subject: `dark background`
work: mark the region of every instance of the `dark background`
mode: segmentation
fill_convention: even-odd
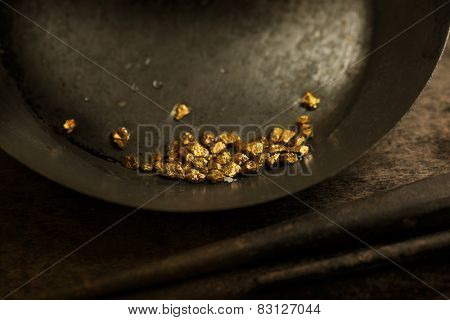
[[[128,213],[132,209],[111,204],[82,195],[58,185],[34,173],[4,153],[0,152],[1,199],[0,220],[0,295],[5,295]],[[111,230],[18,291],[16,297],[32,298],[48,292],[149,262],[179,252],[306,213],[308,209],[292,198],[285,198],[268,204],[234,211],[196,214],[182,214],[139,211]],[[450,130],[449,122],[450,108],[450,53],[448,46],[433,78],[413,108],[393,131],[361,159],[335,177],[297,195],[317,209],[326,209],[428,177],[449,172]],[[233,292],[233,287],[250,272],[254,272],[254,268],[244,268],[175,286],[151,290],[127,297],[152,298],[224,298],[231,297],[246,298],[339,299],[440,298],[436,293],[393,265],[386,264],[383,268],[361,270],[347,274],[333,274],[321,279],[286,283],[279,286],[240,295]],[[439,254],[421,257],[403,266],[446,295],[450,296],[449,250]],[[263,270],[266,264],[259,264],[256,269]]]

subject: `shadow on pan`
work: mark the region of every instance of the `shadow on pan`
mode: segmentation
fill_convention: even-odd
[[[2,64],[0,68],[0,145],[4,150],[29,167],[55,181],[76,190],[105,200],[136,207],[167,211],[206,211],[236,208],[266,202],[286,195],[286,191],[297,192],[334,175],[364,153],[387,133],[409,109],[429,79],[440,57],[448,34],[450,6],[446,1],[276,1],[174,1],[93,1],[11,1],[0,6]],[[261,176],[247,177],[230,184],[189,184],[182,182],[172,186],[173,181],[157,177],[140,176],[123,168],[117,162],[125,153],[112,147],[110,139],[111,131],[120,126],[131,128],[134,137],[126,153],[145,151],[145,128],[165,128],[177,125],[168,114],[176,102],[187,101],[194,111],[184,119],[186,124],[198,129],[204,126],[292,125],[298,116],[306,111],[300,108],[287,109],[297,97],[306,91],[315,91],[322,101],[320,108],[310,114],[315,127],[314,154],[307,164],[311,174],[303,175],[282,174],[269,176],[274,183]],[[68,137],[58,134],[57,129],[70,116],[79,121],[78,129]],[[154,80],[164,83],[163,88],[153,88]],[[131,90],[125,83],[137,87],[143,95]],[[59,37],[73,48],[66,46],[53,36]]]

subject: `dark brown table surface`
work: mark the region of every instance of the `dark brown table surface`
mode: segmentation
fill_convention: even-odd
[[[129,212],[130,208],[115,205],[91,198],[62,187],[31,171],[0,150],[1,201],[0,218],[0,296],[5,295],[56,262],[68,253]],[[77,283],[146,263],[178,252],[232,236],[308,212],[307,208],[292,198],[286,198],[267,204],[245,209],[223,212],[196,214],[181,214],[139,211],[94,241],[41,275],[17,292],[17,297],[35,298],[39,293],[67,287]],[[449,172],[450,138],[450,52],[448,47],[432,79],[412,109],[395,128],[374,148],[359,160],[335,177],[297,195],[317,209],[329,208],[428,177]],[[393,298],[440,298],[437,294],[409,275],[391,264],[383,268],[333,276],[306,282],[293,282],[279,287],[238,296],[244,298],[340,299]],[[235,272],[183,283],[179,285],[133,294],[127,297],[152,298],[210,298],[235,297],[232,288],[250,270],[242,269]],[[442,254],[409,262],[405,267],[441,292],[450,296],[450,255]]]

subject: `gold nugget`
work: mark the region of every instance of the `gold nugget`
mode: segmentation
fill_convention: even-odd
[[[320,103],[320,99],[316,97],[311,93],[310,92],[306,92],[304,96],[302,98],[302,105],[312,109],[316,109],[319,103]]]
[[[285,153],[280,155],[280,160],[285,163],[288,164],[293,164],[297,162],[298,160],[298,156],[294,153]]]
[[[232,177],[236,176],[240,171],[241,169],[241,167],[237,164],[233,162],[231,162],[224,166],[222,171],[225,176]]]
[[[281,144],[274,144],[269,147],[269,153],[276,153],[283,152],[287,150],[287,147]]]
[[[270,140],[275,143],[280,141],[281,138],[284,130],[281,128],[277,127],[275,128],[274,128],[271,134]]]
[[[241,166],[250,159],[249,158],[247,155],[239,152],[233,155],[233,162],[234,162],[240,166]]]
[[[68,134],[72,132],[73,132],[77,125],[77,123],[75,119],[72,118],[70,119],[65,120],[64,125],[63,123],[63,128],[64,128],[66,133]]]
[[[179,103],[175,105],[171,113],[175,120],[179,121],[189,114],[191,111],[189,107],[185,104],[183,103]]]
[[[181,144],[183,145],[187,145],[191,143],[195,140],[194,136],[191,133],[187,132],[183,132],[181,136]]]
[[[139,166],[139,159],[134,155],[126,155],[123,159],[122,164],[124,167],[132,170],[136,170]]]
[[[286,129],[287,130],[284,130],[280,139],[283,143],[287,143],[297,134],[294,131]]]
[[[246,173],[256,173],[259,171],[259,167],[257,163],[254,161],[252,160],[248,160],[243,166],[242,165],[241,172]]]
[[[273,167],[279,163],[280,153],[274,153],[266,158],[266,162],[267,166],[272,167]]]
[[[163,175],[173,179],[184,179],[185,175],[182,165],[178,162],[168,162],[164,164],[164,168]]]
[[[210,182],[215,183],[221,182],[224,181],[225,176],[221,171],[217,170],[214,170],[210,171],[207,177]]]
[[[312,128],[305,128],[307,129],[303,129],[302,132],[303,136],[307,137],[305,138],[309,138],[313,137],[313,132]]]
[[[212,154],[217,154],[221,152],[226,149],[226,144],[221,141],[215,143],[211,146],[210,150]]]
[[[223,152],[218,155],[217,154],[216,160],[218,164],[224,165],[230,162],[231,160],[231,156],[230,152],[226,151],[223,151]]]
[[[196,141],[193,142],[187,146],[188,150],[196,157],[205,157],[209,155],[209,151],[198,142]]]
[[[228,145],[236,143],[236,142],[241,140],[241,138],[235,133],[225,132],[221,134],[220,134],[218,138],[221,141],[226,145]]]
[[[197,183],[204,181],[206,179],[206,175],[195,169],[189,169],[185,174],[185,179],[190,182]]]
[[[215,142],[215,134],[213,132],[209,131],[205,131],[202,135],[201,139],[201,143],[204,145],[209,147],[210,146]]]
[[[264,146],[261,142],[255,141],[256,142],[251,142],[246,145],[246,148],[245,148],[248,153],[252,155],[257,155],[262,153],[264,148]]]
[[[151,172],[153,169],[153,163],[151,162],[144,162],[140,164],[140,170],[144,172]]]
[[[128,130],[124,127],[121,127],[114,131],[113,130],[112,136],[113,142],[121,149],[125,149],[127,145],[130,138],[130,134]]]
[[[302,125],[305,124],[310,123],[310,117],[307,115],[301,115],[298,120],[298,123]]]

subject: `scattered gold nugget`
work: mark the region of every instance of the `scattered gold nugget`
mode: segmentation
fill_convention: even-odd
[[[196,157],[205,157],[209,155],[209,151],[198,142],[196,141],[193,142],[187,146],[188,150]]]
[[[189,107],[185,104],[183,103],[179,103],[175,105],[171,113],[175,120],[179,121],[189,114],[191,111]]]
[[[279,163],[280,153],[275,153],[266,158],[266,162],[267,166],[272,167],[273,167]]]
[[[125,149],[127,145],[130,138],[130,134],[128,130],[124,127],[121,127],[114,131],[113,130],[112,136],[113,142],[121,149]]]
[[[140,164],[140,170],[144,172],[151,172],[153,169],[153,163],[151,162],[144,162]]]
[[[122,163],[124,167],[133,170],[137,170],[135,169],[139,168],[139,159],[134,155],[126,155],[123,159]]]
[[[303,125],[304,124],[310,123],[310,117],[307,115],[301,115],[298,120],[299,124]]]
[[[65,128],[65,132],[69,134],[69,133],[73,132],[77,125],[77,123],[75,119],[72,118],[70,119],[65,120],[64,124],[63,125],[64,130]]]
[[[311,93],[310,92],[306,92],[304,96],[302,98],[302,105],[312,109],[316,109],[319,103],[320,103],[320,99],[316,97]]]

